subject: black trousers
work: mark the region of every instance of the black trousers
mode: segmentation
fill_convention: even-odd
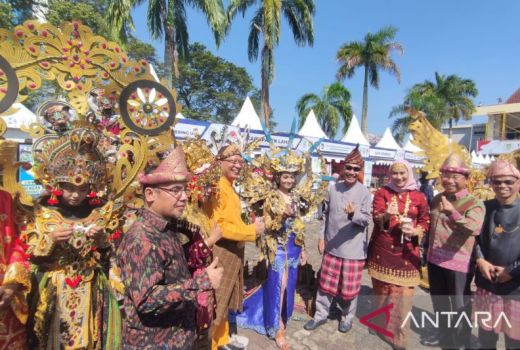
[[[497,347],[498,336],[493,330],[489,331],[479,328],[478,337],[480,345],[480,349],[496,349]],[[505,340],[505,346],[507,350],[514,349],[520,349],[520,341],[510,338],[504,334]]]
[[[446,320],[445,316],[440,316],[442,312],[458,312],[452,319],[451,326],[449,328],[447,322],[440,322],[438,335],[442,348],[456,348],[464,346],[466,347],[470,346],[471,332],[471,328],[467,322],[463,322],[456,328],[453,327],[463,311],[471,321],[471,294],[470,285],[473,278],[474,272],[464,273],[443,268],[428,262],[428,274],[430,287],[430,291],[434,312],[438,313],[440,320]]]

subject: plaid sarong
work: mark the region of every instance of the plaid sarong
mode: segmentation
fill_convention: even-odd
[[[225,239],[221,239],[213,248],[213,256],[219,258],[219,265],[224,267],[224,274],[223,274],[220,287],[215,291],[217,304],[216,316],[213,322],[214,325],[219,325],[224,318],[227,318],[228,311],[242,312],[243,294],[243,288],[244,284],[243,275],[244,253],[244,245],[238,242]]]
[[[322,261],[319,287],[322,292],[334,297],[339,296],[345,300],[350,300],[357,296],[360,290],[361,284],[362,273],[365,260],[353,260],[340,258],[326,253]]]

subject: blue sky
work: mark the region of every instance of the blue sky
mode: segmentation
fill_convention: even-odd
[[[402,0],[367,0],[361,1],[339,0],[315,0],[316,6],[315,25],[315,42],[313,47],[298,47],[294,42],[289,28],[283,19],[280,44],[275,51],[275,78],[270,89],[271,101],[279,131],[289,131],[292,120],[296,116],[295,107],[296,101],[304,94],[310,92],[319,94],[326,85],[334,81],[338,65],[335,59],[336,52],[343,43],[362,39],[367,32],[374,32],[386,25],[393,25],[399,29],[396,38],[404,47],[404,55],[394,57],[401,70],[401,82],[382,71],[379,91],[369,87],[368,103],[369,132],[381,134],[393,122],[388,117],[391,107],[401,103],[407,90],[416,83],[426,80],[433,80],[435,71],[446,75],[455,74],[475,81],[479,90],[476,104],[496,104],[499,97],[505,101],[520,85],[520,31],[518,27],[520,1],[514,0],[473,0],[438,0],[432,1]],[[227,37],[219,49],[215,46],[213,37],[204,19],[197,10],[190,9],[188,13],[188,25],[191,42],[200,41],[215,54],[246,68],[253,78],[256,85],[260,87],[260,61],[250,63],[247,58],[247,38],[253,10],[249,10],[245,17],[237,16]],[[352,96],[351,102],[358,121],[361,115],[363,71],[359,69],[353,78],[344,81]],[[146,28],[146,7],[144,5],[134,10],[135,34],[142,40],[153,43],[159,55],[163,54],[162,42],[153,42]]]

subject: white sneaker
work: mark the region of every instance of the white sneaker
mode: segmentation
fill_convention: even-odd
[[[228,344],[245,349],[249,343],[249,339],[247,337],[238,335],[239,334],[233,334],[230,338],[230,343]]]

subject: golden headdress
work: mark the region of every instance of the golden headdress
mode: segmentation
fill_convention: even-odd
[[[93,185],[98,188],[105,184],[107,172],[104,158],[98,148],[99,141],[101,136],[93,127],[84,126],[73,129],[70,133],[62,136],[49,135],[38,140],[33,147],[33,155],[35,163],[34,170],[36,181],[47,187],[54,187],[61,182],[67,182],[79,186],[85,184]]]
[[[303,171],[305,160],[303,155],[299,154],[292,150],[288,149],[274,149],[270,155],[270,167],[274,173],[280,173],[300,173]]]
[[[148,62],[131,60],[118,44],[93,33],[91,29],[77,21],[64,23],[58,27],[32,19],[10,30],[0,28],[0,70],[4,73],[0,78],[0,115],[4,112],[10,113],[14,111],[13,102],[22,102],[28,97],[28,93],[42,88],[45,81],[54,82],[57,90],[66,101],[51,101],[38,110],[38,122],[22,128],[35,139],[34,148],[37,166],[35,173],[37,180],[44,184],[53,184],[59,181],[76,183],[90,183],[100,188],[103,181],[110,186],[110,198],[123,198],[124,204],[136,200],[136,188],[133,184],[139,172],[149,163],[159,163],[159,156],[175,141],[171,130],[178,109],[175,92],[155,80]],[[117,121],[120,125],[116,137],[98,123],[111,113],[122,117]],[[10,193],[21,192],[21,202],[31,206],[32,200],[21,187],[9,186]],[[114,161],[109,165],[110,180],[100,163],[109,151]],[[0,117],[0,135],[7,128],[4,120]]]
[[[424,162],[424,171],[428,173],[428,178],[432,179],[439,177],[442,165],[448,156],[452,154],[457,154],[464,164],[471,164],[471,158],[469,152],[462,146],[457,143],[450,140],[438,130],[432,126],[426,117],[425,113],[409,108],[407,112],[413,120],[409,127],[410,131],[413,136],[412,142],[423,151],[417,153],[425,157]]]

